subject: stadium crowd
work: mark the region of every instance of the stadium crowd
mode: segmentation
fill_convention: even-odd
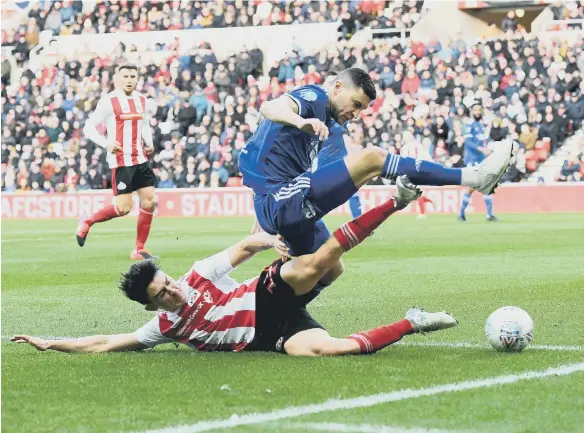
[[[131,0],[96,1],[93,9],[87,10],[80,0],[50,1],[43,0],[34,2],[28,14],[28,22],[16,31],[2,30],[2,45],[16,45],[20,63],[26,59],[28,50],[38,44],[40,31],[49,30],[55,35],[97,34],[119,32],[135,32],[211,28],[237,27],[311,23],[342,22],[342,31],[346,38],[365,26],[376,28],[409,28],[420,19],[423,12],[423,1],[410,0],[384,1],[349,0],[341,1],[282,0],[278,1],[254,0],[250,1],[238,0],[191,1]]]
[[[464,146],[463,125],[472,102],[481,101],[491,140],[509,137],[522,143],[522,157],[506,176],[507,181],[520,181],[561,144],[564,138],[580,127],[584,118],[583,82],[584,58],[582,41],[570,46],[562,41],[546,44],[523,34],[510,32],[508,38],[474,44],[455,39],[449,43],[410,41],[404,47],[397,38],[374,40],[355,48],[346,40],[308,57],[294,51],[266,71],[262,70],[263,53],[258,49],[246,50],[219,63],[209,44],[203,44],[189,56],[180,56],[178,46],[172,44],[162,48],[166,58],[140,64],[138,91],[145,93],[152,101],[151,116],[155,147],[153,162],[160,188],[238,185],[237,160],[242,147],[261,119],[259,107],[263,101],[274,98],[299,85],[321,82],[326,71],[358,66],[368,71],[377,83],[378,97],[359,122],[349,126],[353,141],[363,146],[380,146],[398,154],[405,141],[418,140],[432,159],[449,166],[461,167]],[[103,150],[84,139],[81,131],[87,116],[95,106],[102,92],[112,90],[112,71],[125,59],[122,45],[111,57],[87,59],[77,58],[63,59],[55,66],[33,71],[27,68],[27,50],[19,51],[17,46],[15,50],[26,70],[17,86],[7,86],[9,78],[2,70],[2,190],[7,191],[72,191],[108,187],[110,179]],[[568,166],[566,180],[582,180],[584,161]],[[15,39],[28,41],[27,35],[36,24],[32,19]],[[57,10],[73,8],[72,20],[80,2],[64,2]],[[157,2],[135,2],[149,13],[156,9]],[[132,2],[119,1],[108,5],[133,10]],[[115,23],[123,21],[123,14],[117,14]],[[104,8],[99,3],[94,15]],[[256,1],[249,7],[260,8]],[[225,12],[232,2],[225,2]],[[175,7],[167,2],[162,7]]]

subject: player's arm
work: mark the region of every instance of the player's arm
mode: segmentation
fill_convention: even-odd
[[[248,236],[243,240],[223,251],[219,253],[200,261],[195,262],[193,269],[199,274],[212,281],[217,280],[227,275],[240,265],[258,253],[264,251],[274,248],[282,257],[287,258],[289,255],[288,249],[282,239],[278,236],[270,235],[265,232],[260,232]]]
[[[280,236],[271,235],[265,232],[258,232],[247,237],[243,240],[226,250],[229,256],[229,260],[233,268],[238,266],[260,252],[274,248],[282,257],[287,257],[289,253],[288,249]]]
[[[267,119],[273,122],[281,125],[294,127],[312,135],[318,135],[320,140],[324,140],[328,138],[329,131],[325,124],[318,118],[303,118],[301,115],[301,104],[298,99],[289,94],[285,94],[273,100],[264,102],[260,108],[260,113]]]
[[[151,154],[154,150],[153,138],[149,120],[148,110],[146,110],[143,116],[142,125],[142,138],[145,144],[144,150],[147,154]]]
[[[117,352],[143,349],[148,347],[140,342],[132,332],[128,334],[104,335],[97,335],[65,340],[51,340],[25,335],[18,335],[14,336],[9,340],[18,343],[27,343],[40,351],[52,350],[63,352],[92,353]]]
[[[114,114],[111,104],[107,98],[102,98],[98,103],[95,110],[88,118],[83,129],[83,132],[86,137],[109,152],[117,152],[122,150],[121,144],[116,142],[111,143],[102,135],[101,135],[97,129],[97,125],[105,121],[109,116]]]

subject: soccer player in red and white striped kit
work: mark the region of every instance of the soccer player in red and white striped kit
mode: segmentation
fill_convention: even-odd
[[[76,234],[77,242],[82,247],[85,243],[90,229],[94,224],[107,221],[111,219],[127,215],[132,210],[132,192],[136,191],[140,200],[140,208],[137,225],[136,245],[129,257],[134,260],[150,259],[154,257],[144,247],[149,234],[156,205],[155,190],[157,180],[147,156],[154,151],[152,134],[149,123],[146,97],[135,90],[138,79],[138,71],[136,66],[127,64],[119,67],[114,79],[115,89],[99,100],[95,110],[86,121],[83,131],[86,137],[107,151],[107,161],[111,170],[111,183],[116,202],[98,211],[89,218],[80,221]],[[101,122],[106,122],[107,130],[107,137],[102,136],[96,128]]]
[[[419,197],[421,192],[404,177],[397,180],[398,193],[395,197],[342,226],[314,253],[289,260],[281,259],[267,266],[258,277],[239,283],[228,276],[236,267],[259,252],[274,248],[283,256],[287,256],[287,248],[280,237],[262,232],[256,233],[220,253],[197,262],[181,279],[175,280],[161,270],[154,261],[149,260],[134,264],[122,278],[120,288],[131,299],[145,305],[148,310],[158,310],[157,316],[133,333],[110,335],[99,335],[67,340],[47,340],[26,335],[16,335],[10,340],[19,343],[27,343],[40,350],[54,350],[66,352],[108,352],[143,349],[165,343],[179,342],[200,351],[233,351],[256,350],[280,352],[298,356],[325,356],[374,353],[413,333],[436,331],[457,326],[457,321],[447,312],[430,313],[418,308],[409,309],[404,319],[372,329],[355,333],[344,338],[334,338],[308,313],[305,303],[299,302],[338,261],[342,255],[362,242],[391,215]]]

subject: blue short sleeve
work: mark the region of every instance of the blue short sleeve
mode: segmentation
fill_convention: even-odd
[[[299,111],[299,115],[303,118],[317,118],[324,122],[327,120],[328,96],[324,90],[317,86],[303,86],[286,94],[298,105]]]

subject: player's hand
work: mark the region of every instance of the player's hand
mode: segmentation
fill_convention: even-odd
[[[144,147],[144,151],[146,155],[148,155],[152,154],[154,150],[154,146],[153,145],[151,146]]]
[[[120,143],[116,141],[115,142],[111,142],[107,144],[106,150],[110,153],[115,153],[123,151],[121,143]]]
[[[256,218],[254,221],[254,223],[250,231],[250,234],[254,234],[258,233],[263,232],[263,230],[259,224],[259,223]]]
[[[283,237],[279,235],[271,235],[263,231],[257,233],[252,235],[248,238],[251,244],[250,246],[253,250],[257,252],[264,251],[274,248],[283,259],[285,261],[290,257],[288,248],[284,242]]]
[[[274,248],[281,258],[283,263],[285,263],[290,257],[290,253],[289,249],[285,243],[284,240],[283,236],[279,235],[277,235],[275,240],[274,241]]]
[[[302,121],[299,125],[298,129],[311,135],[317,135],[320,141],[326,140],[329,135],[329,131],[327,127],[323,122],[315,118],[310,119],[302,119]]]
[[[41,338],[28,336],[29,335],[16,335],[9,339],[10,341],[18,343],[27,343],[35,348],[40,351],[46,351],[49,347],[49,342]]]

